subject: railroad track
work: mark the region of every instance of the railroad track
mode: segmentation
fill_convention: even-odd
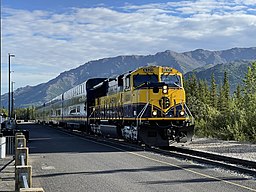
[[[151,150],[155,152],[174,157],[186,160],[190,160],[196,162],[209,165],[212,165],[216,167],[219,167],[230,170],[240,173],[256,177],[256,162],[240,159],[221,155],[212,153],[193,150],[181,147],[171,147],[168,149],[164,149],[152,148]]]
[[[103,142],[108,144],[124,146],[132,149],[148,151],[153,152],[160,154],[185,160],[190,160],[202,164],[211,165],[215,167],[220,167],[225,169],[234,171],[240,173],[256,177],[256,162],[225,156],[212,153],[199,151],[186,148],[173,146],[164,149],[152,147],[148,147],[143,145],[137,145],[130,143],[126,142],[123,140],[108,138],[102,138],[97,136],[89,135],[83,133],[78,131],[67,130],[62,128],[56,128],[59,130],[75,135],[96,141]]]
[[[173,151],[184,153],[197,156],[202,157],[213,160],[220,161],[231,164],[233,164],[245,167],[251,169],[255,169],[256,172],[256,162],[254,161],[252,161],[230,157],[223,155],[221,155],[213,153],[200,151],[196,150],[192,150],[187,148],[179,147],[170,147],[170,150]]]

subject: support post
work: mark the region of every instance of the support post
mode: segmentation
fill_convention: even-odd
[[[25,176],[27,181],[27,183],[29,188],[32,187],[32,166],[31,166],[25,165],[27,166],[16,166],[15,173],[15,189],[17,192],[20,188],[24,188],[22,180],[22,176]]]
[[[32,188],[32,166],[29,166],[28,163],[28,150],[29,150],[26,146],[26,141],[25,136],[21,133],[16,133],[15,138],[15,191],[26,192],[44,192],[43,188]]]
[[[23,166],[28,165],[28,151],[29,151],[27,147],[21,147],[16,149],[15,158],[15,166]],[[22,158],[23,156],[24,164],[22,164],[22,163]]]
[[[15,138],[15,149],[17,149],[19,147],[26,147],[26,140],[24,135],[16,135]]]

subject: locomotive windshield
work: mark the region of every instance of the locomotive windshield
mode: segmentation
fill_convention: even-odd
[[[167,84],[171,87],[181,87],[181,77],[178,75],[161,75],[161,81]]]
[[[154,74],[150,75],[138,75],[140,74],[133,76],[133,85],[136,89],[137,88],[153,83],[158,83],[158,76]]]

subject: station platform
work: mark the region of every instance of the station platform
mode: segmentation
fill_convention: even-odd
[[[6,158],[0,159],[0,192],[14,192],[15,190],[15,161],[13,160],[13,156],[7,156]]]

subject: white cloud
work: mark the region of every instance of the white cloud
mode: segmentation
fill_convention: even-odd
[[[8,52],[14,53],[17,56],[11,61],[18,66],[14,75],[16,83],[15,87],[25,86],[27,84],[35,84],[47,81],[55,77],[62,72],[78,66],[90,60],[119,55],[138,54],[151,54],[168,49],[178,52],[192,50],[198,48],[215,50],[235,47],[248,47],[256,45],[256,39],[252,38],[252,34],[256,34],[256,16],[250,12],[255,12],[254,0],[241,1],[239,0],[230,1],[220,0],[201,0],[196,1],[187,1],[152,4],[148,4],[139,6],[131,5],[126,5],[118,9],[102,7],[88,8],[71,8],[67,12],[57,13],[40,10],[34,11],[19,10],[3,8],[3,50],[2,59],[5,66]],[[6,84],[6,77],[3,77],[3,84]],[[19,72],[22,67],[27,70]]]

